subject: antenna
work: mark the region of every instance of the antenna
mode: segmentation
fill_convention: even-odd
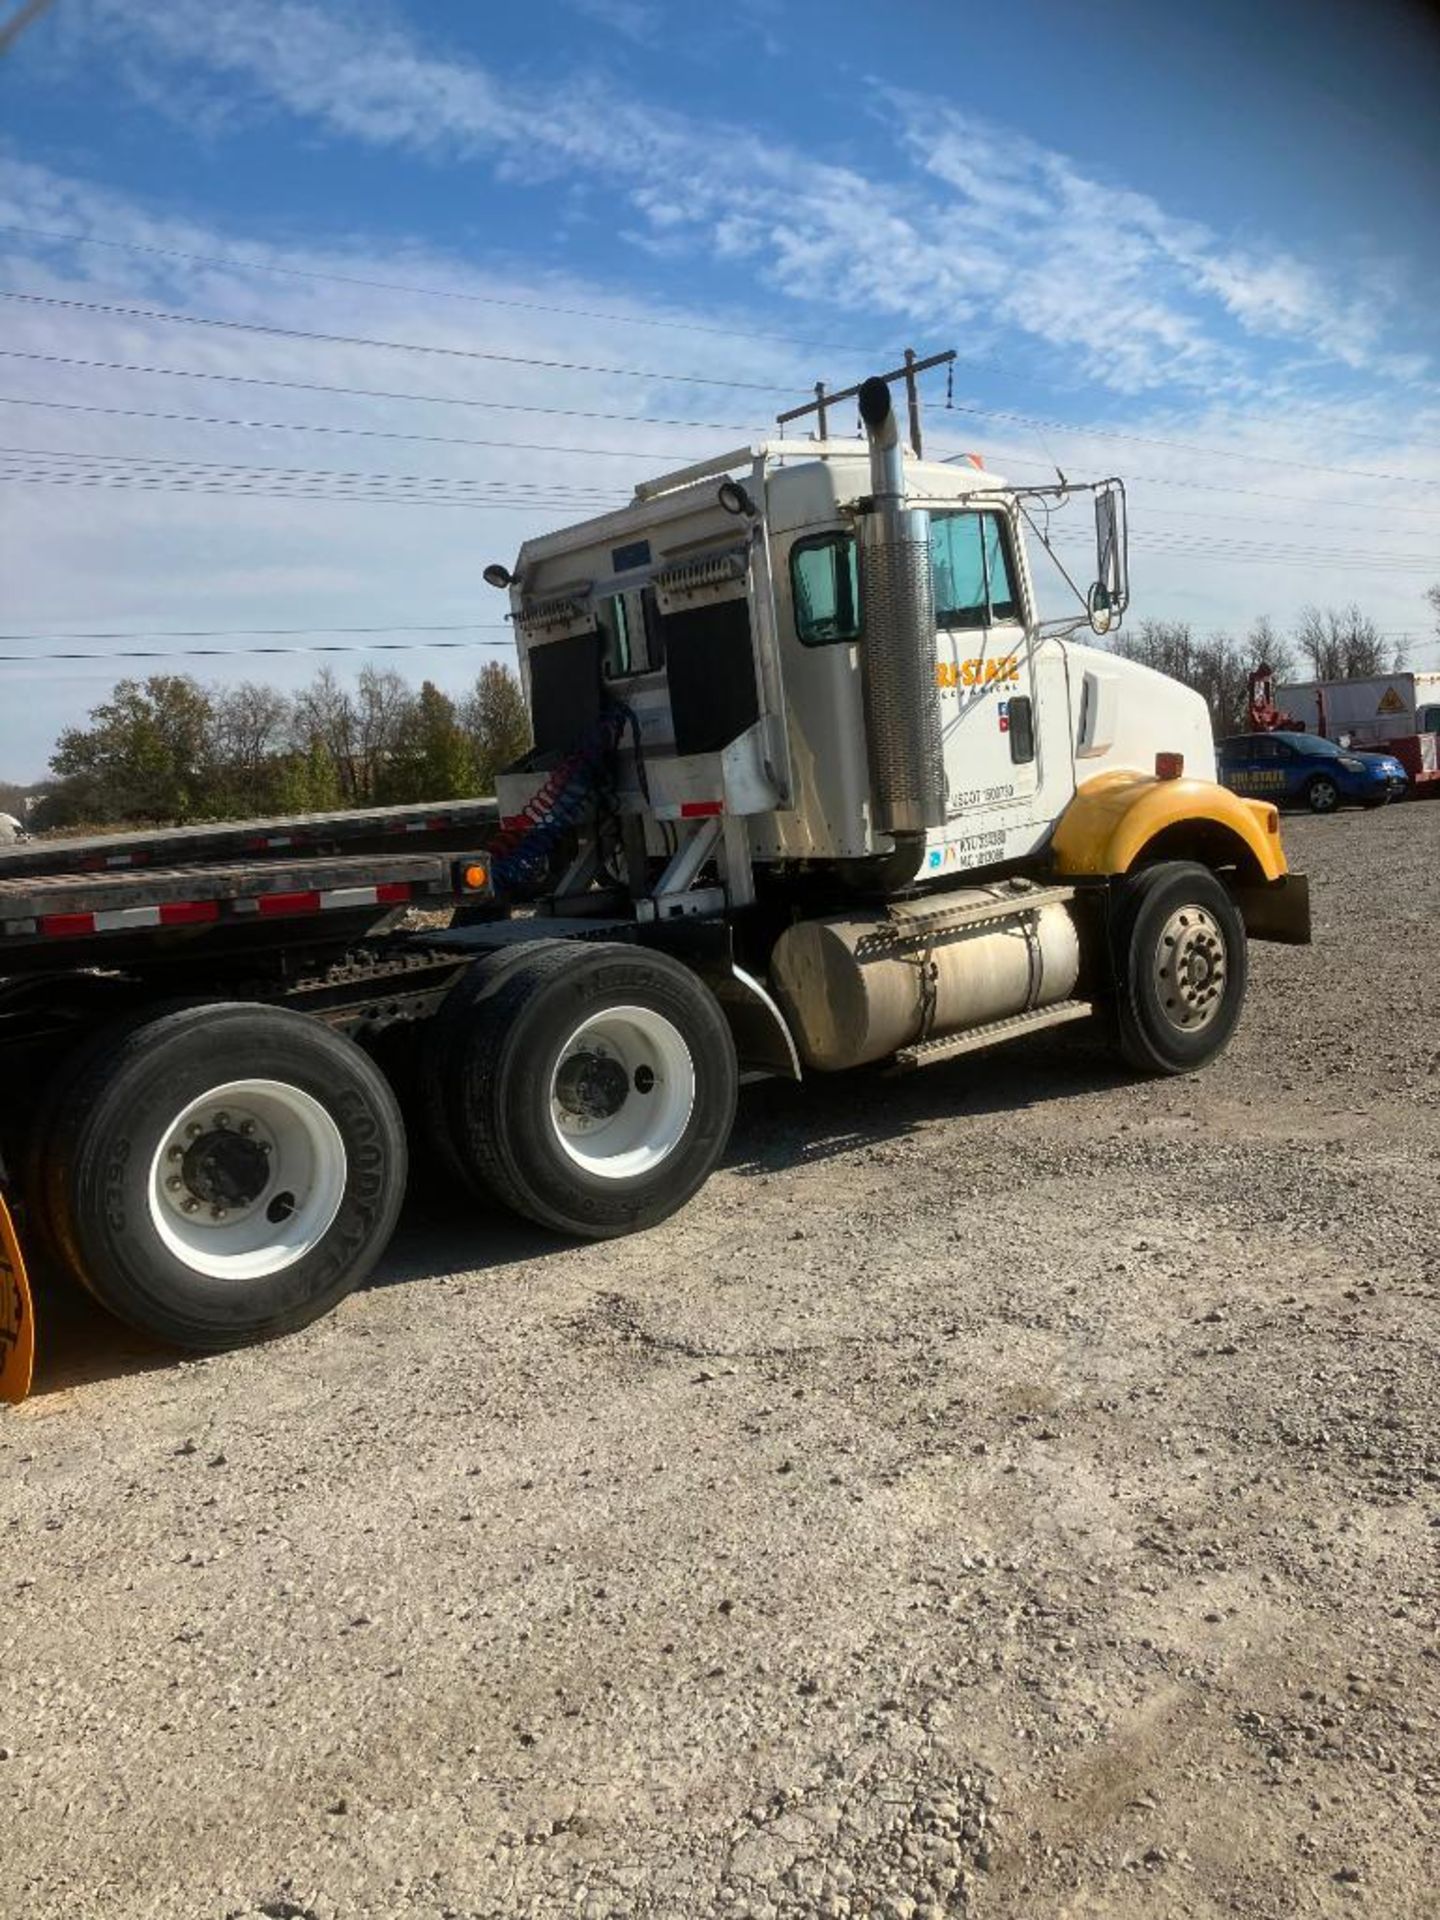
[[[903,381],[906,389],[911,447],[917,458],[922,455],[921,410],[917,382],[917,375],[939,366],[952,364],[958,356],[953,348],[918,360],[913,349],[906,348],[902,366],[873,377],[887,384]],[[823,382],[816,381],[814,390],[816,399],[801,406],[781,412],[776,417],[777,424],[783,429],[788,422],[816,413],[820,439],[827,438],[827,414],[829,409],[859,394],[863,382],[833,393],[828,393]]]

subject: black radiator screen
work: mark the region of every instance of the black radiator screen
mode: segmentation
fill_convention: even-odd
[[[600,709],[602,636],[592,632],[535,646],[528,654],[532,723],[537,753],[565,753],[579,743],[596,728]]]
[[[747,602],[735,600],[668,614],[663,621],[665,655],[676,750],[680,755],[720,751],[757,720],[759,713]]]

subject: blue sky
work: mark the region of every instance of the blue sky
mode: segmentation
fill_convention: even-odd
[[[456,689],[506,643],[479,568],[534,532],[623,496],[638,477],[756,434],[817,377],[846,384],[906,346],[958,348],[952,410],[933,381],[929,422],[936,449],[974,448],[1013,479],[1121,471],[1131,486],[1136,612],[1241,632],[1262,612],[1284,627],[1306,602],[1359,602],[1423,664],[1440,664],[1422,589],[1440,577],[1439,43],[1422,10],[1217,3],[1179,13],[1133,3],[891,6],[736,0],[721,9],[657,0],[533,0],[527,7],[326,0],[59,0],[0,64],[0,293],[0,374],[0,627],[34,664],[0,663],[0,778],[37,775],[53,739],[124,671],[125,638],[44,642],[73,632],[237,650],[234,659],[162,662],[216,678],[307,679],[318,656],[243,656],[247,629],[302,629],[252,644],[301,645],[319,629],[385,627],[393,664]],[[41,661],[57,650],[100,652],[100,661]]]

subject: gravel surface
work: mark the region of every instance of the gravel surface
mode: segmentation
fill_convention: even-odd
[[[1440,1914],[1440,1473],[1434,1368],[1440,1267],[1440,1028],[1432,937],[1440,894],[1440,804],[1287,824],[1292,860],[1313,875],[1317,946],[1256,949],[1249,1015],[1228,1055],[1196,1079],[1135,1085],[1087,1043],[1036,1042],[913,1077],[749,1092],[726,1169],[683,1215],[647,1237],[590,1248],[418,1200],[379,1281],[307,1334],[270,1349],[179,1365],[66,1304],[30,1404],[0,1414],[0,1911],[29,1919],[569,1916],[1243,1916]]]

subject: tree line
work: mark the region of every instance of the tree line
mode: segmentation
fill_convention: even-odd
[[[50,762],[55,778],[28,789],[0,782],[0,811],[22,816],[36,829],[128,823],[161,824],[445,800],[493,792],[495,774],[530,745],[529,722],[518,679],[506,664],[490,661],[466,693],[456,700],[427,680],[416,690],[393,670],[367,667],[348,685],[327,667],[294,696],[257,682],[208,688],[189,676],[164,674],[120,681],[90,713],[87,725],[64,730]],[[1263,660],[1280,680],[1353,678],[1392,672],[1403,665],[1403,649],[1387,642],[1374,622],[1353,605],[1343,608],[1307,607],[1288,634],[1262,616],[1242,638],[1219,632],[1200,637],[1187,622],[1143,620],[1111,637],[1111,651],[1172,676],[1203,695],[1217,737],[1246,730],[1248,673]],[[1426,593],[1440,627],[1440,585]]]
[[[122,680],[89,715],[88,724],[63,730],[50,761],[55,780],[46,783],[28,823],[39,829],[125,823],[168,824],[457,799],[493,792],[495,773],[530,746],[529,722],[518,679],[506,664],[491,661],[457,700],[426,679],[417,691],[394,670],[367,667],[348,685],[327,667],[294,696],[257,682],[209,688],[183,673]]]
[[[1258,664],[1269,664],[1278,681],[1359,679],[1397,671],[1404,665],[1405,647],[1387,641],[1375,623],[1354,604],[1344,608],[1306,607],[1291,633],[1280,632],[1268,617],[1258,618],[1242,638],[1219,632],[1199,637],[1189,623],[1146,619],[1122,630],[1109,641],[1110,651],[1175,678],[1199,692],[1206,701],[1216,738],[1248,730],[1248,676]],[[1436,613],[1440,616],[1440,590],[1432,590]]]

